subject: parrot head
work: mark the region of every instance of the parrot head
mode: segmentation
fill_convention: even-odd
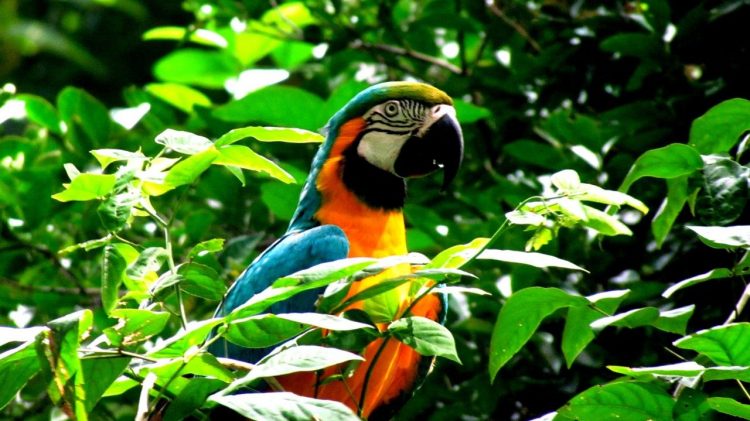
[[[440,90],[429,85],[415,82],[387,82],[370,87],[356,96],[338,113],[329,121],[329,126],[361,116],[365,124],[355,142],[356,154],[370,164],[397,177],[404,178],[427,175],[440,168],[444,170],[443,188],[447,187],[457,173],[463,157],[463,139],[451,98]]]
[[[463,139],[451,98],[444,92],[427,84],[416,82],[385,82],[367,88],[353,98],[330,119],[326,127],[326,139],[315,158],[295,216],[292,221],[291,227],[304,227],[311,215],[307,210],[319,208],[321,199],[321,190],[326,190],[326,178],[338,177],[345,187],[369,207],[388,211],[402,208],[406,194],[405,179],[424,176],[443,169],[443,191],[456,176],[463,158]]]

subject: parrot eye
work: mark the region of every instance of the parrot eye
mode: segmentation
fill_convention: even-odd
[[[392,101],[385,104],[384,111],[387,117],[395,117],[399,112],[400,107],[398,103],[394,101]]]

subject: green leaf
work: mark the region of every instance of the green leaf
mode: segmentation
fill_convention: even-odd
[[[96,149],[89,152],[97,159],[103,171],[107,166],[113,162],[121,161],[144,160],[146,159],[145,155],[139,151],[133,152],[117,149]]]
[[[314,57],[314,53],[315,45],[311,43],[291,40],[286,40],[271,52],[272,57],[275,63],[280,67],[284,69],[294,70]]]
[[[176,187],[192,183],[204,172],[208,169],[213,162],[219,157],[219,152],[212,147],[189,157],[179,162],[168,171],[164,179],[164,184],[171,187]]]
[[[478,257],[478,259],[493,260],[528,265],[544,269],[552,267],[583,271],[588,273],[588,271],[568,261],[552,256],[541,253],[531,252],[526,252],[510,250],[486,249]]]
[[[618,382],[595,386],[579,394],[558,410],[558,418],[563,419],[571,419],[581,421],[597,421],[605,419],[616,419],[620,421],[641,421],[645,420],[660,421],[671,421],[674,402],[670,395],[655,384],[634,382]]]
[[[276,182],[267,182],[260,185],[261,195],[261,200],[268,208],[272,213],[282,220],[287,221],[291,220],[296,210],[302,188],[302,184],[282,184],[280,185]]]
[[[113,245],[107,245],[104,249],[103,255],[101,288],[102,306],[106,313],[110,314],[117,305],[119,301],[119,289],[122,282],[122,275],[126,267],[126,263],[124,259]]]
[[[388,332],[401,342],[409,346],[422,355],[427,356],[437,356],[444,357],[460,364],[461,362],[457,354],[455,342],[453,336],[447,328],[436,322],[424,317],[415,316],[413,317],[405,317],[391,323],[388,327]]]
[[[675,143],[664,147],[650,150],[641,155],[635,162],[626,176],[618,190],[624,192],[626,192],[634,182],[644,177],[652,177],[666,179],[674,178],[691,174],[703,167],[703,162],[699,153],[695,149],[688,145]]]
[[[708,329],[702,330],[683,338],[679,339],[673,343],[677,348],[693,350],[707,357],[717,364],[724,366],[750,366],[750,353],[746,351],[750,348],[750,323],[745,322],[718,326]]]
[[[83,373],[84,382],[85,410],[91,413],[98,402],[103,395],[117,378],[123,373],[131,359],[129,358],[103,358],[99,359],[81,359],[81,369]]]
[[[223,238],[214,238],[214,239],[203,241],[194,246],[189,252],[187,256],[187,260],[191,260],[197,257],[200,257],[207,254],[219,252],[223,250],[225,241]]]
[[[432,259],[425,267],[425,269],[436,268],[459,268],[476,255],[484,248],[489,241],[489,238],[476,238],[469,243],[462,245],[453,246],[444,250]]]
[[[708,156],[704,158],[705,165],[703,169],[701,187],[695,203],[696,216],[706,225],[717,225],[724,226],[730,224],[740,217],[748,201],[749,190],[748,181],[749,169],[728,158],[713,156]]]
[[[226,80],[238,74],[241,69],[239,64],[235,58],[223,52],[186,48],[174,51],[158,60],[154,66],[153,71],[157,79],[164,81],[201,87],[218,89],[223,88]]]
[[[349,258],[321,264],[277,280],[272,286],[251,297],[247,302],[234,310],[227,317],[227,321],[252,316],[263,311],[274,303],[285,300],[297,294],[307,290],[320,288],[353,275],[365,268],[374,264],[378,260],[366,258]]]
[[[617,310],[619,306],[629,293],[629,290],[615,290],[592,295],[587,297],[590,302],[596,306],[599,310],[589,307],[578,306],[569,308],[565,322],[561,346],[567,365],[570,368],[577,357],[596,336],[595,331],[591,328],[590,324],[596,320],[604,317],[600,311],[610,314]]]
[[[202,136],[196,135],[192,133],[184,131],[179,131],[171,129],[167,129],[155,137],[155,142],[180,153],[192,155],[205,151],[213,146],[213,143],[208,139]]]
[[[108,139],[111,126],[111,122],[107,108],[91,95],[81,89],[71,87],[67,87],[59,93],[57,100],[57,104],[61,118],[68,126],[68,130],[71,130],[74,124],[79,124],[93,145],[103,144]]]
[[[711,409],[707,401],[707,397],[703,392],[693,389],[685,388],[680,395],[675,405],[673,414],[675,421],[702,421],[708,419],[707,414]]]
[[[555,288],[531,287],[519,291],[510,296],[500,311],[491,336],[489,371],[491,379],[495,378],[498,372],[523,346],[530,339],[541,323],[543,319],[562,308],[581,306],[586,306],[590,303],[586,298],[572,295],[562,290]]]
[[[600,43],[600,49],[625,56],[635,57],[646,60],[657,60],[663,52],[663,44],[658,35],[653,34],[633,33],[619,33],[609,37]]]
[[[237,345],[247,348],[263,348],[275,345],[294,337],[304,331],[306,327],[300,323],[282,318],[278,317],[273,314],[263,314],[245,318],[232,320],[228,324],[227,329],[223,336],[229,341]]]
[[[316,327],[327,330],[334,331],[350,331],[360,329],[372,328],[370,324],[362,323],[339,316],[316,313],[283,313],[275,315],[276,317],[298,323]]]
[[[14,399],[18,391],[22,389],[26,384],[40,369],[39,359],[35,350],[35,342],[31,341],[14,348],[10,349],[0,354],[0,382],[3,386],[0,389],[0,410]]]
[[[144,341],[159,333],[165,328],[170,316],[169,312],[158,312],[140,309],[115,309],[110,312],[110,317],[114,317],[119,319],[119,323],[112,328],[108,328],[104,331],[113,346],[119,347],[123,345],[127,346],[133,344]]]
[[[290,347],[271,354],[262,360],[245,376],[235,381],[220,393],[224,395],[263,377],[273,377],[297,372],[316,371],[331,366],[350,361],[364,361],[362,357],[353,353],[333,348],[309,345],[301,345]]]
[[[750,128],[750,123],[746,117],[750,111],[750,101],[743,99],[735,98],[723,102],[711,108],[703,115],[693,121],[690,132],[690,144],[699,152],[703,154],[726,153],[739,142],[740,136]]]
[[[609,205],[620,206],[627,205],[638,210],[644,214],[648,213],[649,209],[639,200],[622,192],[607,190],[597,186],[585,183],[581,183],[576,189],[572,190],[569,194],[574,195],[576,200],[587,201]]]
[[[148,274],[157,272],[161,268],[168,257],[167,251],[161,247],[150,247],[143,250],[132,264],[128,266],[126,273],[130,278],[141,280],[145,280]]]
[[[130,221],[134,208],[139,202],[141,198],[141,189],[130,183],[133,178],[132,171],[130,173],[118,176],[112,194],[103,201],[97,208],[97,212],[104,227],[110,232],[117,232],[125,228]]]
[[[693,377],[701,374],[705,371],[705,367],[692,361],[653,367],[643,367],[633,368],[621,366],[607,366],[608,369],[619,374],[630,376],[635,378],[647,380],[659,376],[668,376]]]
[[[96,199],[104,196],[110,193],[114,187],[116,179],[115,175],[105,174],[98,174],[82,173],[70,182],[64,191],[52,195],[53,199],[63,202],[74,201],[86,201]]]
[[[32,342],[46,329],[42,327],[18,328],[0,326],[0,346],[3,346],[9,343],[16,342]]]
[[[213,163],[217,165],[232,166],[244,169],[266,173],[268,175],[285,183],[295,183],[295,178],[272,161],[256,153],[246,146],[238,145],[231,145],[229,146],[224,146],[218,149],[219,155]]]
[[[651,229],[655,239],[658,248],[660,248],[688,199],[688,175],[678,177],[666,180],[667,186],[667,194],[655,215],[653,219]]]
[[[687,324],[695,309],[695,305],[689,305],[687,306],[681,307],[665,311],[660,311],[659,317],[653,325],[655,327],[661,330],[682,335],[686,334]]]
[[[69,405],[78,420],[87,420],[87,412],[85,408],[85,380],[78,354],[81,339],[87,336],[93,322],[93,316],[91,310],[81,310],[54,320],[48,323],[49,329],[42,340],[45,368],[52,377],[52,381],[47,389],[49,396],[54,403]]]
[[[181,42],[188,40],[197,44],[222,48],[226,48],[228,44],[226,39],[217,33],[203,28],[191,29],[189,33],[186,28],[174,26],[160,26],[147,31],[142,35],[142,39],[146,41],[153,40],[172,40]]]
[[[723,249],[750,248],[750,225],[738,225],[736,226],[721,227],[717,226],[685,226],[689,229],[696,233],[703,243],[713,248]]]
[[[522,163],[549,170],[555,170],[569,165],[566,155],[561,148],[558,148],[543,142],[532,140],[522,139],[508,143],[503,146],[503,150],[504,154],[510,156],[514,159]]]
[[[192,413],[203,406],[209,396],[224,387],[226,383],[218,379],[196,377],[190,380],[175,399],[170,402],[164,414],[163,421],[180,421],[189,418]]]
[[[717,268],[703,274],[692,277],[679,282],[671,286],[661,294],[665,298],[670,298],[675,292],[685,288],[711,280],[733,277],[734,275],[730,269],[724,268]]]
[[[346,406],[339,402],[302,397],[288,392],[268,392],[264,393],[250,393],[225,396],[215,396],[210,399],[235,411],[245,417],[252,419],[275,421],[303,421],[312,419],[338,421],[356,421],[360,419]]]
[[[183,357],[190,348],[201,344],[205,339],[214,327],[223,322],[223,318],[218,318],[189,323],[186,328],[179,331],[179,332],[160,344],[148,353],[148,356],[155,358],[174,358]]]
[[[250,126],[231,130],[216,140],[215,145],[218,147],[232,144],[246,138],[253,138],[259,141],[266,142],[305,143],[323,143],[324,137],[317,133],[306,130],[293,128]]]
[[[461,124],[469,124],[474,123],[479,120],[491,117],[491,112],[487,109],[462,100],[454,100],[454,106],[456,110],[456,116]]]
[[[26,94],[18,95],[14,98],[24,102],[27,116],[30,120],[48,129],[53,133],[58,135],[62,135],[61,124],[60,118],[57,111],[46,99],[38,96]]]
[[[210,300],[216,301],[221,300],[226,292],[227,288],[223,281],[215,270],[208,266],[194,262],[189,262],[178,267],[178,273],[182,278],[180,281],[179,286],[183,291],[189,294]]]
[[[271,346],[292,338],[311,326],[332,331],[349,331],[366,328],[372,328],[371,325],[354,321],[338,316],[315,313],[288,313],[284,314],[265,314],[231,321],[224,336],[231,342],[247,348],[262,348]]]
[[[184,85],[173,83],[150,83],[145,86],[145,91],[186,113],[192,113],[196,105],[204,107],[209,107],[212,105],[211,101],[206,95],[199,91]]]
[[[731,398],[721,397],[709,397],[707,400],[710,407],[716,411],[724,414],[743,419],[750,419],[750,405],[740,403]]]
[[[684,334],[687,323],[694,310],[694,305],[691,305],[671,310],[663,311],[653,307],[646,307],[632,310],[612,316],[601,318],[591,323],[591,327],[595,329],[601,329],[610,326],[633,328],[644,326],[652,326],[662,330],[674,333]]]
[[[324,102],[317,96],[301,89],[287,86],[270,86],[251,93],[239,100],[230,102],[214,109],[212,115],[221,120],[234,123],[258,122],[283,127],[298,127],[303,129],[315,131],[323,127],[326,118],[331,116],[321,116],[321,110],[324,106]]]
[[[632,231],[614,216],[607,213],[586,205],[582,205],[587,219],[581,222],[583,225],[596,231],[600,234],[608,236],[625,235],[629,236],[632,235]]]

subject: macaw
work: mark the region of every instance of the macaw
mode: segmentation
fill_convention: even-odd
[[[226,295],[218,314],[227,314],[267,287],[277,279],[319,264],[348,257],[383,257],[407,254],[403,208],[406,195],[405,179],[427,175],[442,167],[444,190],[455,177],[463,159],[463,139],[451,98],[444,92],[427,84],[414,82],[386,82],[369,87],[358,94],[330,119],[326,127],[327,134],[313,161],[311,170],[301,193],[298,205],[286,233],[267,249],[242,273]],[[330,368],[321,373],[299,373],[277,378],[285,390],[306,396],[342,402],[364,417],[372,419],[388,417],[409,397],[432,362],[401,342],[390,340],[378,357],[368,379],[365,374],[383,340],[377,338],[362,352],[365,359],[349,377],[326,378],[339,372]],[[269,311],[275,314],[314,311],[317,298],[322,291],[307,291],[272,306]],[[213,344],[211,350],[214,354],[256,363],[270,350],[245,349],[222,340]],[[442,321],[446,306],[441,295],[432,294],[424,298],[411,308],[410,315]],[[375,276],[355,282],[348,293],[349,297],[377,283],[383,276]],[[407,284],[400,291],[402,311],[410,305]],[[391,269],[390,276],[404,274],[410,267]],[[362,308],[362,302],[353,304],[351,308]],[[361,395],[366,381],[366,396]]]

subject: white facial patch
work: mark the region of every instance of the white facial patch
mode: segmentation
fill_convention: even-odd
[[[370,163],[381,169],[395,174],[394,169],[394,165],[403,145],[409,138],[411,134],[403,134],[403,135],[387,133],[379,131],[372,131],[365,134],[360,141],[357,150],[358,154]]]

